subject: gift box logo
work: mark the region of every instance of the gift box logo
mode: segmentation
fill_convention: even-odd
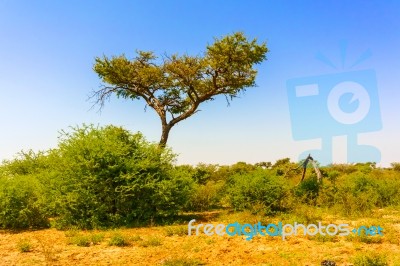
[[[352,71],[325,75],[297,78],[291,79],[287,81],[287,88],[293,140],[301,140],[322,139],[322,146],[320,150],[306,151],[298,157],[304,159],[310,152],[321,164],[328,164],[332,163],[332,137],[347,135],[347,162],[379,162],[381,157],[380,152],[377,148],[367,145],[359,145],[357,141],[357,134],[362,133],[378,131],[382,128],[377,84],[375,71],[371,69],[366,70]]]

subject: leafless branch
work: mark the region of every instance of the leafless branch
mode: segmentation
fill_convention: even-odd
[[[227,107],[230,107],[230,102],[227,95],[224,94],[227,104]],[[232,99],[231,98],[231,100],[232,100]]]
[[[91,94],[88,98],[88,100],[94,99],[92,102],[93,104],[89,110],[92,110],[95,106],[99,106],[99,109],[96,111],[100,113],[105,104],[105,101],[109,101],[112,94],[113,93],[119,89],[116,87],[112,87],[102,86],[102,88],[100,90],[96,91],[93,90]]]

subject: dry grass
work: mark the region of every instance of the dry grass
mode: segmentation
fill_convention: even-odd
[[[360,260],[369,254],[385,257],[389,265],[400,265],[400,212],[393,210],[383,210],[371,217],[349,221],[343,218],[335,218],[331,216],[324,221],[337,224],[345,222],[354,225],[379,223],[385,230],[385,236],[378,239],[368,240],[358,237],[314,237],[296,236],[288,237],[288,241],[283,241],[278,237],[255,237],[250,241],[246,241],[243,237],[215,236],[209,237],[204,235],[194,236],[183,235],[183,226],[169,227],[160,227],[125,229],[118,230],[119,237],[130,242],[128,246],[110,246],[109,242],[115,235],[114,231],[91,232],[81,231],[60,231],[53,229],[15,233],[4,231],[0,233],[0,265],[151,265],[311,265],[320,265],[322,260],[333,260],[339,265],[354,265],[354,261]],[[211,222],[215,224],[231,220],[237,220],[253,222],[261,217],[252,217],[249,213],[239,214],[224,214],[219,219],[214,217]],[[92,237],[98,235],[102,236],[86,247],[70,244],[73,237],[80,236],[88,236]],[[30,243],[30,252],[20,252],[17,244],[22,239]]]

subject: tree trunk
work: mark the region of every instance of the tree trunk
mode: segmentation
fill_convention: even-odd
[[[160,147],[164,148],[166,145],[169,135],[170,129],[171,131],[172,126],[168,124],[163,124],[162,127],[162,133],[161,138],[159,144]]]

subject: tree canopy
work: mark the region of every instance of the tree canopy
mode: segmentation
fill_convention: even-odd
[[[160,118],[162,126],[162,133],[159,146],[165,146],[171,129],[174,125],[196,113],[200,104],[212,100],[218,95],[224,95],[229,102],[232,98],[237,97],[238,93],[247,88],[255,86],[257,71],[254,66],[265,60],[268,50],[265,43],[258,44],[257,39],[249,40],[241,31],[218,39],[216,37],[213,44],[207,46],[203,56],[177,55],[163,55],[160,59],[152,51],[137,51],[137,56],[130,60],[124,55],[108,57],[104,56],[95,58],[94,69],[104,84],[99,90],[92,92],[97,104],[102,107],[107,99],[112,95],[133,100],[143,99],[147,105],[154,109]]]

